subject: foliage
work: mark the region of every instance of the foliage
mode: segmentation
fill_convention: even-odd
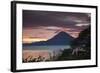
[[[33,58],[32,56],[28,56],[27,58],[23,58],[23,63],[32,62],[39,62],[48,61],[52,61],[56,59],[57,57],[55,53],[55,51],[52,53],[54,54],[53,56],[50,52],[49,55],[50,58],[46,59],[45,57],[39,55],[37,58]]]
[[[60,58],[56,59],[59,61],[60,60],[77,60],[86,59],[90,59],[91,57],[91,51],[90,53],[91,49],[90,50],[91,46],[90,48],[91,44],[91,36],[90,29],[91,31],[90,25],[89,27],[80,32],[79,36],[75,39],[72,41],[71,45],[71,49],[67,49],[63,50],[62,55],[58,57]]]

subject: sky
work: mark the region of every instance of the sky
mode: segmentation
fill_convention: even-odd
[[[54,36],[60,32],[63,31],[67,33],[73,37],[75,38],[78,37],[79,33],[90,25],[91,21],[91,14],[89,13],[83,13],[67,12],[61,12],[45,11],[41,11],[27,10],[23,10],[23,43],[29,43],[41,41],[46,41]]]

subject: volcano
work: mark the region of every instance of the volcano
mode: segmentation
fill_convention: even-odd
[[[73,39],[74,38],[65,32],[61,32],[59,33],[55,36],[47,41],[49,44],[53,44],[62,45],[66,45],[70,43]]]
[[[39,46],[52,45],[70,45],[71,42],[74,38],[67,33],[65,32],[60,32],[52,38],[46,41],[42,41],[29,44],[23,44],[26,45],[32,45]]]

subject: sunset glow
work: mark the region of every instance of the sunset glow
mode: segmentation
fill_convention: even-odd
[[[65,12],[61,12],[45,11],[37,11],[27,10],[23,10],[23,36],[22,34],[23,39],[23,43],[29,43],[43,41],[48,41],[46,40],[50,39],[56,35],[60,32],[63,32],[61,31],[65,32],[74,38],[77,38],[80,32],[90,25],[90,13],[81,13]]]
[[[24,38],[23,41],[23,43],[29,43],[42,41],[47,41],[47,39],[39,38]]]

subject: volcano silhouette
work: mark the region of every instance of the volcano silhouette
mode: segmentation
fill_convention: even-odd
[[[65,32],[61,32],[59,33],[55,36],[47,41],[47,42],[50,46],[50,44],[54,45],[52,44],[57,45],[69,45],[73,39],[74,38]]]
[[[74,38],[67,33],[65,32],[60,32],[52,38],[46,41],[42,41],[29,44],[23,44],[26,45],[34,45],[36,46],[43,45],[41,46],[46,45],[70,45],[71,42]]]

